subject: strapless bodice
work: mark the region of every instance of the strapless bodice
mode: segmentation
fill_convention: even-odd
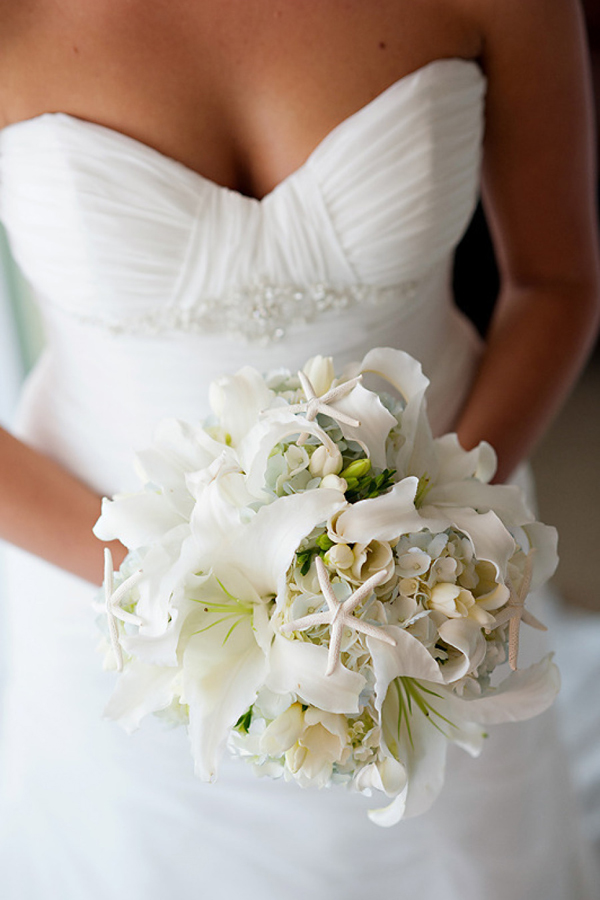
[[[14,254],[40,301],[48,337],[46,356],[29,389],[30,421],[38,417],[40,403],[57,408],[42,440],[52,448],[60,438],[50,428],[72,435],[86,424],[80,440],[97,437],[106,470],[110,442],[123,446],[148,441],[151,422],[165,413],[191,417],[204,413],[207,380],[248,361],[263,370],[280,365],[296,366],[315,352],[336,353],[340,364],[361,356],[373,344],[395,344],[418,356],[434,382],[432,401],[437,428],[449,426],[464,396],[477,354],[477,341],[452,304],[448,280],[453,251],[469,220],[477,195],[483,121],[484,78],[476,63],[460,59],[437,60],[402,78],[332,130],[299,168],[260,201],[220,186],[136,140],[103,126],[55,112],[6,127],[0,137],[0,210]],[[78,446],[64,460],[93,482],[97,470]],[[124,472],[120,461],[103,487],[118,485]]]

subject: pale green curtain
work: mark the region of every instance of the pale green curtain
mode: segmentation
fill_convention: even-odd
[[[30,289],[13,260],[10,253],[4,230],[0,227],[0,265],[3,275],[6,310],[4,315],[10,319],[16,339],[19,359],[24,373],[28,372],[38,357],[43,345],[43,334],[40,319],[35,306],[33,302]]]

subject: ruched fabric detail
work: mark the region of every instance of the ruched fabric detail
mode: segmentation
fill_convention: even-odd
[[[0,213],[6,226],[16,258],[41,297],[50,304],[86,321],[131,324],[174,308],[192,310],[207,297],[213,302],[244,285],[358,284],[387,287],[420,278],[450,254],[467,223],[476,198],[483,119],[481,112],[486,81],[475,63],[455,58],[434,62],[402,78],[332,130],[299,168],[260,201],[221,187],[144,144],[105,127],[59,113],[43,115],[5,128],[0,139],[1,167]],[[178,317],[164,316],[165,331]]]

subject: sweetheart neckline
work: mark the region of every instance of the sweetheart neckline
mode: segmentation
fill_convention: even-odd
[[[369,101],[334,125],[318,142],[300,165],[277,183],[273,188],[260,198],[244,194],[237,189],[222,185],[153,146],[109,126],[61,111],[47,112],[9,124],[0,129],[0,140],[4,133],[16,132],[27,126],[49,119],[62,119],[83,128],[98,130],[121,141],[127,142],[139,152],[146,153],[160,160],[162,164],[178,167],[195,180],[204,188],[226,193],[244,202],[261,206],[265,205],[281,190],[300,176],[327,144],[356,121],[369,113],[402,87],[409,83],[418,76],[443,65],[460,63],[472,68],[485,83],[486,77],[476,60],[459,57],[446,57],[435,59],[403,75]]]

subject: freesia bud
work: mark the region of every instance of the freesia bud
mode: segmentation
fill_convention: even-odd
[[[341,471],[343,464],[343,459],[341,454],[337,448],[330,450],[323,445],[315,449],[310,459],[309,468],[312,475],[323,477],[332,474],[336,475]]]
[[[334,379],[335,375],[332,358],[318,355],[308,360],[303,369],[303,371],[306,375],[311,383],[317,396],[321,396],[329,390]]]
[[[371,460],[367,458],[365,459],[361,459],[355,460],[346,467],[341,474],[345,478],[352,478],[356,479],[360,478],[369,472],[371,468]]]
[[[339,569],[348,569],[354,562],[354,555],[351,548],[346,544],[341,543],[339,544],[335,544],[325,555],[324,560],[326,564]]]
[[[336,490],[344,494],[347,489],[347,482],[342,478],[334,474],[327,474],[321,481],[319,488]]]

